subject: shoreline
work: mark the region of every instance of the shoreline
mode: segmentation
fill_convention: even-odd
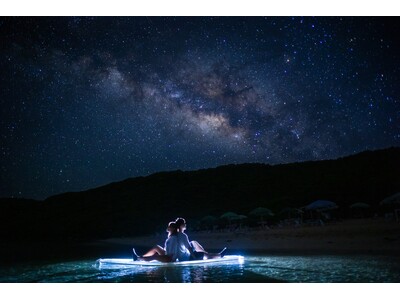
[[[361,255],[384,256],[395,259],[400,258],[400,222],[388,222],[382,219],[358,219],[356,220],[346,220],[321,226],[309,226],[274,228],[262,230],[258,229],[244,229],[235,232],[219,231],[208,232],[204,231],[191,232],[189,223],[188,237],[192,240],[198,240],[208,252],[219,252],[222,248],[227,247],[227,255],[235,254],[248,256],[255,255],[265,256],[272,255],[302,256],[309,255]],[[131,257],[133,246],[140,255],[157,244],[164,246],[166,233],[141,236],[123,237],[72,242],[68,241],[59,242],[41,241],[27,243],[21,242],[0,242],[1,248],[0,252],[1,256],[0,265],[11,265],[34,262],[87,259],[107,258],[116,257],[124,258]]]
[[[231,253],[241,253],[288,254],[360,254],[389,255],[400,256],[400,223],[394,222],[387,222],[381,219],[355,219],[342,221],[321,226],[310,226],[274,228],[259,230],[242,229],[234,232],[218,231],[199,231],[195,232],[187,231],[190,240],[196,240],[211,252],[219,251],[226,246]],[[158,244],[163,245],[166,235],[161,234],[130,237],[105,239],[96,241],[90,244],[140,248],[146,249]]]

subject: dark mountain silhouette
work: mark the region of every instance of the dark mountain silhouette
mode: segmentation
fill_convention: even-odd
[[[184,216],[192,223],[207,215],[219,216],[225,212],[230,211],[246,215],[254,208],[262,206],[277,212],[286,207],[301,207],[315,200],[324,199],[336,202],[339,207],[339,215],[345,216],[345,211],[352,202],[363,201],[379,210],[379,202],[386,197],[400,191],[400,148],[390,148],[382,150],[369,151],[336,160],[316,161],[278,165],[252,164],[230,165],[195,171],[178,171],[157,173],[146,177],[132,178],[85,191],[55,195],[43,201],[20,199],[0,199],[0,238],[4,241],[28,241],[32,240],[64,241],[138,235],[163,231],[167,222],[178,216]]]

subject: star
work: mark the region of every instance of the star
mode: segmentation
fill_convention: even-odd
[[[8,42],[1,47],[0,78],[2,87],[0,125],[0,177],[2,184],[0,197],[25,197],[43,199],[55,193],[78,191],[120,180],[167,170],[192,170],[219,166],[225,164],[254,162],[276,164],[334,158],[357,152],[400,145],[398,94],[400,56],[398,35],[393,34],[400,24],[396,18],[285,17],[197,18],[154,17],[68,18],[47,17],[43,18],[18,17],[1,19],[0,34]]]

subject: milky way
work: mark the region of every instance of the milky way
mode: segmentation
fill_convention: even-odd
[[[191,170],[233,163],[257,162],[274,164],[335,158],[363,151],[400,145],[400,101],[399,97],[400,23],[398,18],[282,17],[227,17],[221,18],[201,17],[61,18],[19,18],[0,18],[1,52],[0,139],[0,197],[31,197],[39,199],[61,192],[83,190],[129,177],[142,176],[161,171],[181,169]]]

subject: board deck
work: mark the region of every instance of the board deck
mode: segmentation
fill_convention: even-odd
[[[222,258],[209,259],[199,260],[195,260],[180,262],[175,262],[165,263],[157,261],[156,260],[147,262],[145,261],[134,261],[131,259],[103,258],[97,260],[96,262],[99,268],[110,267],[115,267],[122,266],[120,267],[139,266],[179,266],[196,265],[200,265],[214,263],[224,263],[229,262],[233,263],[235,262],[240,263],[244,263],[244,257],[239,255],[227,255]]]

